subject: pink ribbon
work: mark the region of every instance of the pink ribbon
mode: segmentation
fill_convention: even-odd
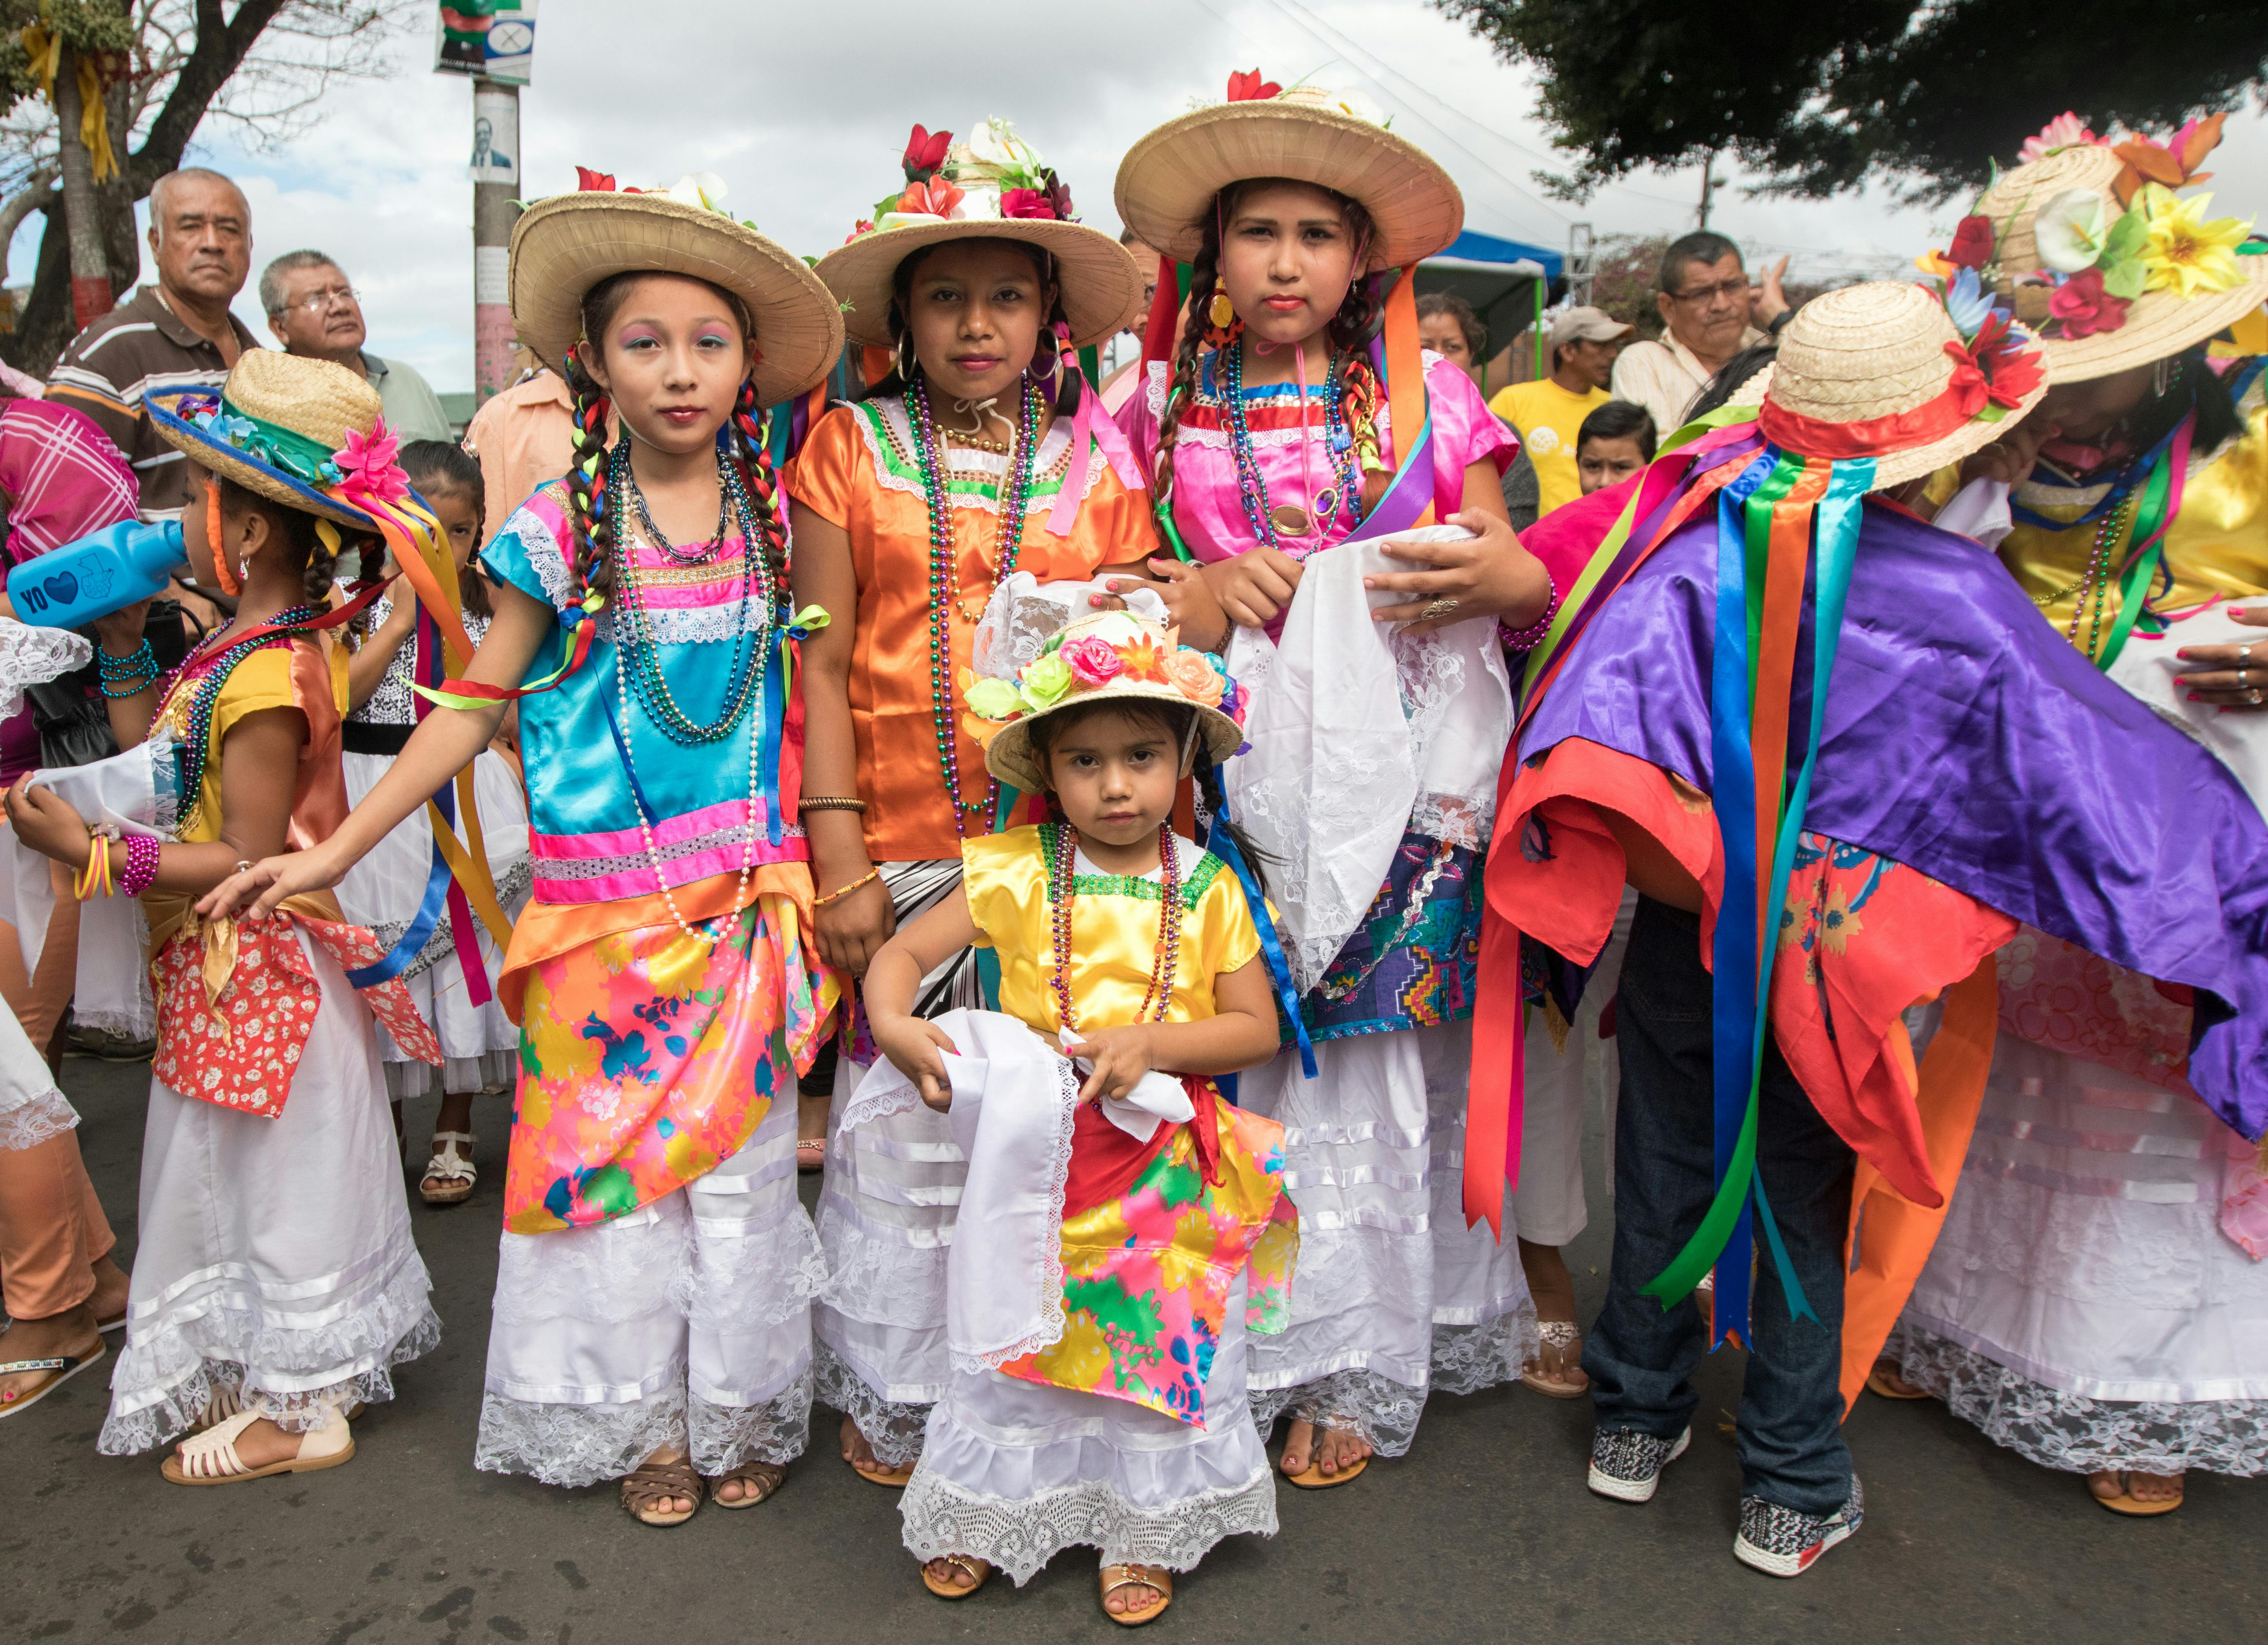
[[[1110,416],[1099,414],[1100,395],[1091,383],[1084,383],[1071,432],[1072,451],[1071,465],[1046,524],[1048,532],[1060,538],[1069,537],[1086,491],[1094,448],[1099,446],[1112,469],[1130,492],[1146,490],[1125,435]]]

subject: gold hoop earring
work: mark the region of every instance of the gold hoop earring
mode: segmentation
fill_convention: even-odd
[[[918,367],[917,357],[909,331],[901,336],[897,346],[895,365],[902,383],[910,384]]]

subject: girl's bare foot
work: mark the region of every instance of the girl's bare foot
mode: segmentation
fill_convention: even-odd
[[[1521,1239],[1517,1243],[1523,1271],[1535,1302],[1543,1337],[1537,1358],[1522,1379],[1528,1385],[1553,1398],[1572,1398],[1587,1391],[1590,1383],[1580,1363],[1581,1346],[1572,1277],[1558,1248]]]
[[[800,1172],[823,1169],[826,1154],[830,1098],[824,1094],[816,1095],[799,1091],[798,1162]]]
[[[264,1416],[247,1425],[233,1440],[233,1449],[247,1469],[254,1470],[298,1457],[305,1435],[301,1431],[284,1429]],[[175,1455],[181,1455],[189,1442],[175,1446]]]
[[[97,1324],[122,1320],[129,1303],[130,1288],[129,1276],[108,1255],[95,1259],[92,1266],[94,1286],[86,1304]]]
[[[839,1431],[841,1451],[843,1460],[863,1477],[874,1483],[902,1487],[910,1478],[911,1467],[893,1467],[880,1462],[868,1442],[850,1417],[845,1414]]]
[[[64,1357],[83,1361],[101,1354],[104,1346],[91,1304],[85,1304],[46,1318],[16,1321],[0,1339],[0,1361],[38,1360]],[[48,1382],[55,1373],[42,1370],[14,1373],[0,1377],[0,1407],[10,1405]]]
[[[1287,1478],[1307,1474],[1312,1467],[1329,1479],[1352,1468],[1373,1455],[1372,1447],[1358,1434],[1322,1427],[1307,1419],[1292,1420],[1278,1464]]]
[[[1117,1619],[1131,1616],[1143,1622],[1151,1619],[1145,1613],[1160,1608],[1172,1597],[1169,1575],[1160,1568],[1131,1564],[1119,1565],[1104,1564],[1101,1568],[1101,1598],[1105,1610]]]
[[[2140,1503],[2179,1503],[2184,1493],[2184,1473],[2159,1474],[2135,1471],[2109,1471],[2090,1473],[2088,1478],[2088,1489],[2096,1498],[2110,1502],[2123,1496]]]
[[[1898,1362],[1884,1358],[1876,1361],[1869,1383],[1877,1392],[1894,1398],[1918,1399],[1929,1397],[1927,1391],[1904,1379]]]
[[[924,1584],[933,1593],[946,1598],[964,1597],[983,1583],[992,1570],[988,1561],[972,1555],[953,1554],[928,1561],[922,1568]]]

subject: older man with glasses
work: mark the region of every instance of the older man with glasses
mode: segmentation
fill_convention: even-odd
[[[387,427],[405,442],[420,439],[453,440],[455,435],[438,399],[423,377],[404,362],[382,358],[365,351],[366,327],[357,293],[334,260],[320,251],[300,249],[275,259],[263,271],[257,290],[272,333],[288,353],[330,361],[357,372],[379,391]]]
[[[1786,259],[1767,269],[1761,287],[1751,287],[1737,245],[1721,234],[1705,231],[1683,236],[1669,245],[1660,263],[1656,303],[1667,327],[1660,340],[1635,342],[1625,348],[1613,366],[1613,396],[1645,406],[1664,437],[1683,424],[1686,408],[1719,370],[1744,349],[1768,340],[1793,312],[1779,286]]]

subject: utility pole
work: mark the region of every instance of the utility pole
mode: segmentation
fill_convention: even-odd
[[[1698,228],[1704,232],[1708,229],[1712,200],[1712,193],[1717,182],[1713,176],[1713,165],[1717,151],[1712,150],[1705,157],[1698,214]]]
[[[1592,303],[1595,265],[1594,238],[1592,225],[1586,221],[1570,225],[1569,248],[1565,270],[1569,301],[1577,306],[1588,306]]]
[[[93,159],[82,140],[82,123],[85,110],[79,84],[77,55],[68,43],[62,45],[52,91],[59,127],[60,159],[75,325],[81,329],[112,308],[114,302],[107,255],[97,207]]]
[[[517,373],[508,280],[509,248],[512,230],[521,212],[516,182],[476,180],[474,186],[475,348],[474,395],[475,408],[512,382]],[[474,80],[475,177],[502,169],[517,175],[519,164],[519,86],[482,77]],[[484,164],[491,151],[500,151],[505,159],[502,167]]]

